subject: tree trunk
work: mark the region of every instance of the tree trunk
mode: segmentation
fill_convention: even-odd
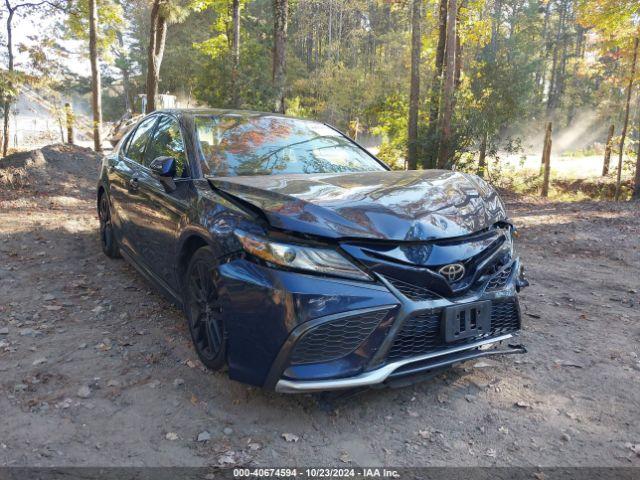
[[[437,125],[439,116],[439,110],[440,94],[442,82],[442,77],[446,37],[447,17],[447,0],[439,0],[439,28],[438,41],[436,50],[435,69],[430,91],[430,104],[427,137],[426,136],[430,148],[425,152],[426,168],[436,168],[437,145],[436,140]]]
[[[615,201],[619,200],[621,185],[621,175],[623,163],[624,147],[628,125],[630,109],[630,103],[636,68],[640,38],[638,35],[634,40],[633,57],[631,68],[631,72],[628,84],[626,100],[625,113],[619,149],[619,153],[617,177],[615,192]]]
[[[417,169],[418,159],[418,119],[419,107],[420,85],[420,67],[421,45],[421,4],[422,0],[413,0],[412,5],[412,26],[411,49],[411,68],[410,91],[408,129],[408,142],[407,161],[408,169],[413,170]]]
[[[343,20],[344,12],[344,8],[342,3],[339,3],[339,7],[338,28],[338,35],[337,33],[338,40],[336,54],[336,59],[339,63],[340,58],[342,43]]]
[[[463,54],[463,48],[461,40],[457,26],[460,22],[460,13],[463,6],[464,0],[461,0],[458,9],[456,16],[456,24],[455,47],[455,69],[454,80],[455,90],[457,91],[459,87],[461,82],[461,78],[463,59],[462,52]]]
[[[541,52],[538,69],[536,71],[536,77],[535,81],[536,87],[536,96],[541,102],[544,95],[544,88],[547,72],[547,66],[550,54],[550,43],[548,40],[549,25],[551,2],[547,2],[544,11],[544,18],[543,27],[541,35],[541,38],[544,43],[544,48]]]
[[[542,162],[544,170],[543,184],[541,190],[541,196],[545,198],[548,197],[550,176],[550,161],[552,142],[552,123],[548,121],[546,128],[543,151]]]
[[[101,80],[98,61],[97,44],[97,32],[98,16],[96,0],[89,0],[89,42],[90,58],[92,81],[92,100],[93,122],[94,151],[102,152],[101,124],[102,124],[101,98]]]
[[[447,21],[445,50],[444,77],[442,92],[442,113],[440,125],[440,139],[438,153],[438,160],[437,164],[438,168],[445,168],[450,162],[452,135],[452,128],[451,123],[453,112],[455,85],[456,47],[456,28],[457,0],[447,0]]]
[[[479,151],[479,157],[477,175],[484,178],[486,171],[486,155],[488,140],[488,134],[485,132],[482,138]]]
[[[307,71],[313,71],[313,62],[314,40],[313,31],[311,28],[307,34],[306,45],[306,59]]]
[[[123,80],[123,92],[125,103],[125,110],[128,112],[132,112],[132,104],[130,94],[129,68],[128,68],[126,56],[124,52],[124,42],[122,33],[119,29],[116,33],[120,52],[119,51],[120,68]]]
[[[332,53],[333,33],[332,35],[333,29],[333,10],[332,8],[333,4],[333,0],[325,0],[325,3],[329,2],[328,3],[328,46],[327,51],[328,49],[328,55],[331,60],[332,57]]]
[[[605,147],[603,167],[602,172],[602,176],[606,176],[608,174],[610,166],[610,162],[612,147],[612,140],[614,133],[615,127],[613,123],[609,128],[607,139]]]
[[[233,26],[232,39],[232,98],[234,108],[239,108],[241,103],[240,95],[239,78],[240,50],[240,0],[233,0],[232,7],[232,24]]]
[[[547,98],[546,115],[551,116],[556,107],[558,102],[558,87],[559,67],[560,45],[564,34],[566,10],[566,2],[562,0],[560,7],[560,16],[556,32],[553,53],[553,57],[551,71],[551,78],[549,84],[549,89]]]
[[[285,97],[285,85],[286,79],[285,75],[286,69],[286,42],[288,18],[288,0],[274,0],[274,34],[273,57],[273,79],[275,94],[275,112],[283,114],[286,112]]]
[[[559,105],[565,91],[566,77],[566,70],[567,60],[569,56],[567,52],[568,46],[569,34],[566,32],[567,28],[567,24],[571,25],[574,23],[572,18],[569,18],[569,7],[566,3],[565,6],[563,21],[563,27],[561,49],[559,57],[559,70],[556,78],[555,107]]]
[[[167,20],[160,12],[161,0],[154,0],[151,11],[150,32],[148,50],[148,58],[146,88],[146,104],[145,113],[153,112],[156,108],[156,98],[158,94],[158,88],[160,69],[163,57],[166,38]]]
[[[634,188],[632,194],[632,200],[640,200],[640,142],[638,142],[637,153],[636,163],[635,170],[635,179]],[[640,124],[639,127],[640,129]]]
[[[12,23],[14,12],[15,11],[7,0],[5,0],[6,5],[9,13],[6,21],[7,41],[8,65],[8,71],[13,73],[14,69],[13,41],[12,36]],[[8,95],[3,104],[3,133],[2,156],[6,157],[9,145],[10,136],[9,121],[11,103],[11,101]]]

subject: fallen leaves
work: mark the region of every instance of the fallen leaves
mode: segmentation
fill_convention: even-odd
[[[92,391],[90,387],[86,385],[84,385],[79,388],[77,392],[77,396],[81,398],[87,398],[91,396]]]
[[[474,364],[474,368],[482,368],[495,367],[499,364],[496,362],[484,360],[478,362]]]
[[[352,461],[350,456],[348,452],[343,452],[340,456],[340,460],[344,463],[348,463]]]
[[[569,360],[555,359],[553,363],[557,366],[563,366],[579,368],[584,368],[584,365],[576,361]]]
[[[230,450],[221,455],[218,459],[218,463],[220,466],[231,465],[235,465],[237,462],[236,456],[236,452],[232,450]]]
[[[282,433],[282,437],[286,442],[290,442],[294,443],[299,441],[299,437],[297,435],[290,433]]]
[[[636,456],[640,457],[640,443],[635,444],[633,443],[627,442],[624,447],[630,450],[634,453],[636,454]]]

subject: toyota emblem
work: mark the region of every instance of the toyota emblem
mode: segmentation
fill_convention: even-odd
[[[452,263],[454,264],[449,264],[442,267],[437,271],[446,278],[449,283],[453,283],[458,281],[464,277],[465,272],[465,268],[463,264],[459,263]]]

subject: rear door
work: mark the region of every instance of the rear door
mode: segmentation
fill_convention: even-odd
[[[194,194],[182,132],[177,118],[163,113],[160,118],[148,145],[138,176],[139,185],[136,207],[139,211],[138,216],[143,220],[138,225],[137,247],[144,261],[157,277],[173,289],[177,289],[178,283],[175,273],[175,252],[180,222],[186,213],[189,198]],[[176,174],[174,178],[176,190],[168,192],[148,167],[152,160],[161,156],[168,156],[174,158],[176,165]]]
[[[120,236],[119,241],[121,246],[135,255],[138,254],[136,243],[137,229],[140,223],[139,213],[135,207],[139,188],[139,182],[140,168],[143,161],[147,146],[158,118],[158,114],[144,118],[129,136],[121,148],[117,160],[110,174],[110,181],[114,208],[118,216],[118,228]]]

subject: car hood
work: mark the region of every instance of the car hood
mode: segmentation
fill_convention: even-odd
[[[437,170],[420,171],[391,171],[341,174],[288,174],[264,176],[213,177],[208,179],[212,186],[232,197],[261,211],[272,226],[279,229],[332,238],[355,238],[403,241],[421,241],[462,236],[484,229],[506,218],[504,206],[494,189],[478,177],[457,172]]]

